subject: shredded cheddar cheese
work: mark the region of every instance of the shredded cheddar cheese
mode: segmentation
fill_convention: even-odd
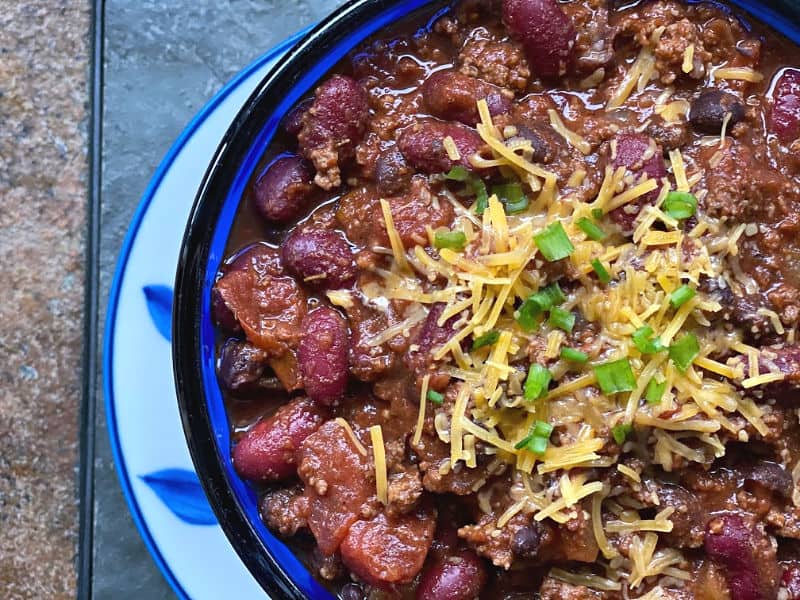
[[[338,417],[336,421],[345,431],[348,436],[356,448],[359,453],[363,456],[367,456],[368,454],[367,450],[359,440],[352,429],[349,423],[345,419]]]
[[[571,145],[587,156],[591,151],[592,147],[584,138],[567,128],[557,113],[554,109],[549,109],[548,112],[550,123],[554,130],[560,135]]]
[[[686,48],[684,52],[682,67],[682,71],[687,74],[692,72],[694,66],[694,62],[695,44],[689,44]]]
[[[716,69],[713,73],[714,78],[720,80],[718,79],[738,80],[756,83],[763,81],[764,75],[748,67],[727,67]]]
[[[553,572],[596,589],[620,590],[620,573],[625,573],[632,598],[650,578],[686,578],[680,551],[659,546],[659,535],[671,532],[673,507],[659,506],[656,516],[641,514],[642,503],[621,489],[642,490],[644,474],[603,450],[610,444],[619,444],[624,452],[633,451],[668,472],[687,461],[702,464],[725,455],[725,439],[747,436],[743,422],[763,436],[768,430],[759,394],[750,392],[784,379],[760,350],[742,343],[739,334],[714,330],[723,305],[701,288],[701,281],[728,279],[728,258],[736,256],[747,225],[733,225],[704,215],[691,228],[668,207],[670,191],[701,195],[703,179],[696,162],[675,149],[668,154],[674,181],[638,178],[624,168],[607,167],[595,196],[582,200],[576,192],[588,175],[578,170],[565,182],[533,160],[532,147],[510,129],[495,126],[485,101],[478,102],[478,132],[492,155],[469,157],[471,164],[495,168],[504,176],[518,180],[527,201],[524,210],[508,211],[499,195],[487,194],[481,215],[446,193],[457,215],[451,231],[464,233],[464,248],[403,247],[387,201],[380,201],[391,249],[383,249],[392,264],[375,268],[379,282],[360,290],[367,300],[396,299],[408,303],[399,316],[367,342],[374,347],[407,334],[424,320],[433,303],[444,303],[436,325],[452,323],[453,335],[430,351],[437,368],[422,377],[413,446],[421,442],[433,372],[450,375],[452,381],[447,410],[436,410],[432,420],[439,439],[449,447],[449,457],[437,466],[441,474],[473,469],[489,460],[500,469],[511,469],[513,503],[506,506],[494,525],[503,530],[519,514],[564,525],[584,509],[590,513],[593,535],[605,560],[615,563],[610,580],[593,574]],[[558,309],[592,323],[593,336],[583,347],[570,324],[551,322],[544,310],[532,328],[520,325],[520,306],[555,281],[535,238],[557,222],[573,247],[560,270],[581,285],[563,288]],[[608,103],[611,111],[656,76],[652,45],[642,50]],[[612,361],[625,361],[634,379],[622,392],[606,392],[595,366]],[[545,368],[553,382],[537,397],[526,396],[527,369],[533,362]],[[379,498],[388,498],[382,437],[371,427]],[[592,152],[589,142],[568,128],[555,111],[548,111],[551,127],[582,153]],[[663,95],[655,110],[668,121],[686,119],[689,103]],[[634,215],[632,236],[623,236],[602,216],[619,209]],[[697,348],[679,367],[669,348],[688,335],[695,339]],[[634,344],[634,333],[649,329],[664,349],[650,354]],[[484,511],[493,510],[483,477],[473,485]],[[559,435],[532,445],[531,436],[544,424]],[[625,485],[610,489],[605,476],[611,468],[623,476]],[[782,328],[778,314],[763,312],[778,333]],[[673,294],[685,285],[693,294],[677,303]],[[630,549],[624,556],[616,548],[621,538],[630,539]],[[437,230],[427,227],[427,245],[435,247]],[[332,296],[341,306],[353,301],[349,293]],[[586,220],[599,224],[601,235],[592,235]],[[608,273],[604,283],[597,274],[598,261]],[[683,58],[694,67],[692,48]],[[577,361],[561,359],[570,349]],[[715,76],[729,75],[723,68]]]
[[[452,137],[450,136],[446,136],[443,141],[443,145],[448,156],[452,161],[457,161],[461,160],[461,156],[459,151]]]
[[[399,267],[403,270],[408,270],[408,263],[405,254],[405,250],[399,235],[395,228],[390,206],[387,200],[381,198],[380,203],[388,234],[393,255]]]
[[[369,431],[372,443],[375,467],[377,496],[379,501],[384,505],[388,505],[388,482],[385,449],[382,429],[380,425],[376,425],[371,427]]]

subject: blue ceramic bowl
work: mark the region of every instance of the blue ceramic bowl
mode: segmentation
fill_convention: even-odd
[[[415,10],[429,6],[447,8],[448,2],[429,0],[352,0],[328,17],[293,48],[253,93],[230,127],[211,162],[196,199],[184,237],[176,280],[173,322],[173,361],[180,409],[190,452],[208,498],[230,542],[258,581],[273,598],[332,598],[292,553],[259,519],[256,494],[234,471],[231,463],[229,425],[215,369],[215,335],[210,313],[210,291],[224,255],[225,248],[243,191],[260,159],[286,113],[311,90],[333,66],[364,39]],[[800,44],[800,2],[796,0],[770,1],[734,0],[730,2]]]

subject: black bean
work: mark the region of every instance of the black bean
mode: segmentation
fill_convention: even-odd
[[[533,558],[537,555],[539,547],[541,543],[541,532],[539,527],[531,525],[520,528],[515,533],[512,542],[512,549],[515,555],[525,558]]]
[[[745,114],[743,105],[735,95],[715,88],[704,90],[692,103],[689,118],[694,128],[698,131],[709,134],[720,134],[726,115],[730,114],[729,128],[743,120]]]

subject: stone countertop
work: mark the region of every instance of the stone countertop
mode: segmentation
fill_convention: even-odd
[[[90,47],[89,37],[91,6],[90,0],[3,0],[0,12],[0,262],[5,296],[0,308],[0,550],[0,586],[4,598],[70,598],[75,596],[78,513],[76,467],[77,463],[82,364],[84,252],[88,171],[87,147]]]

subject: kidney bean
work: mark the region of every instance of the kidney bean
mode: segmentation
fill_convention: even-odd
[[[314,188],[313,183],[314,172],[310,165],[300,156],[290,154],[281,156],[270,163],[258,178],[253,189],[253,197],[254,205],[259,214],[268,221],[281,222],[287,222],[298,217],[304,212]]]
[[[274,248],[262,243],[255,243],[239,252],[226,268],[224,273],[229,273],[238,270],[252,270],[260,276],[280,276],[285,274],[279,251]]]
[[[360,453],[344,428],[334,419],[324,424],[304,441],[298,452],[298,474],[306,486],[306,495],[310,497],[311,505],[308,515],[308,524],[323,555],[331,555],[336,551],[351,525],[361,516],[363,506],[375,493],[374,471],[368,458]]]
[[[724,514],[714,518],[708,523],[705,539],[705,550],[710,558],[724,566],[730,594],[732,600],[764,600],[772,596],[771,589],[777,578],[777,564],[775,560],[775,552],[766,534],[739,514]]]
[[[302,129],[302,120],[303,116],[311,106],[313,103],[313,99],[307,98],[290,110],[284,118],[283,125],[284,130],[291,136],[296,137]]]
[[[211,292],[211,308],[212,318],[215,323],[224,330],[233,333],[239,332],[241,329],[235,316],[225,303],[215,285]]]
[[[632,231],[633,224],[643,206],[654,203],[660,193],[660,181],[667,176],[666,167],[661,150],[649,136],[633,133],[623,133],[615,137],[616,151],[612,158],[612,168],[624,167],[638,178],[645,174],[652,179],[656,179],[659,183],[659,188],[622,207],[610,212],[611,217],[626,234]]]
[[[708,513],[706,508],[702,503],[698,503],[692,493],[680,486],[671,484],[648,482],[647,485],[654,487],[661,505],[674,507],[675,511],[670,518],[673,524],[672,531],[664,535],[664,539],[671,546],[679,548],[697,548],[703,545],[705,530],[708,519]]]
[[[408,583],[420,572],[433,539],[436,522],[435,510],[422,505],[415,513],[393,517],[389,517],[382,511],[370,520],[359,520],[352,524],[340,547],[341,557],[346,566],[356,575],[369,584],[380,587],[396,584]]]
[[[755,483],[770,491],[774,492],[790,499],[794,485],[791,475],[782,465],[772,462],[758,459],[743,465],[739,465],[740,472],[743,474],[745,481]]]
[[[446,172],[458,164],[470,170],[475,170],[467,158],[479,151],[483,143],[477,132],[460,124],[429,121],[416,124],[406,128],[401,133],[397,142],[400,151],[408,163],[417,169],[427,173],[439,173]],[[454,161],[448,156],[442,141],[448,136],[452,138],[461,156],[458,161]]]
[[[340,185],[340,166],[354,157],[355,146],[361,141],[365,132],[369,115],[368,99],[364,88],[350,76],[334,75],[319,86],[316,91],[313,103],[302,117],[302,128],[298,136],[299,146],[302,154],[313,163],[317,171],[316,182],[322,189],[330,190]]]
[[[474,551],[466,549],[459,549],[454,551],[448,556],[429,562],[422,574],[416,592],[416,600],[438,600],[444,598],[451,600],[471,600],[478,597],[486,583],[488,575],[485,563]]]
[[[785,380],[774,385],[785,387],[800,388],[800,345],[782,345],[775,347],[768,347],[768,350],[777,356],[770,361],[776,365],[780,372],[785,375]],[[763,372],[768,372],[770,366],[765,360],[761,368]]]
[[[503,21],[513,38],[523,46],[533,72],[543,77],[557,77],[565,74],[571,62],[576,39],[576,32],[570,20],[561,8],[557,0],[504,0],[502,8]]]
[[[785,566],[782,576],[782,584],[786,589],[788,594],[786,600],[800,600],[800,563],[793,561]]]
[[[234,468],[241,477],[248,480],[262,482],[286,479],[295,473],[296,463],[295,453],[303,441],[320,427],[326,417],[326,410],[307,398],[302,397],[293,400],[279,408],[273,416],[257,422],[233,448],[232,457]]]
[[[221,350],[218,366],[218,374],[226,389],[236,392],[250,392],[264,387],[279,388],[279,384],[273,377],[265,377],[265,371],[268,365],[268,354],[250,343],[233,339],[226,341]]]
[[[495,115],[509,112],[512,107],[511,102],[503,96],[500,89],[493,85],[455,71],[448,70],[435,72],[425,81],[422,87],[423,99],[428,110],[432,115],[445,120],[459,121],[467,125],[474,126],[479,120],[477,105],[478,100],[485,99],[490,113]]]
[[[775,346],[766,346],[762,348],[770,353],[769,358],[762,356],[759,360],[759,369],[761,373],[769,373],[775,366],[784,376],[783,380],[768,384],[768,389],[772,392],[793,391],[800,388],[800,345],[792,344],[782,344]],[[736,362],[743,365],[747,373],[747,361],[739,357]],[[788,401],[793,403],[794,397],[789,397]],[[771,328],[771,324],[766,326]]]
[[[380,153],[376,162],[375,171],[375,175],[378,188],[381,193],[388,195],[395,195],[404,192],[410,184],[413,171],[406,162],[402,154],[396,145]]]
[[[343,317],[336,311],[331,308],[323,306],[308,313],[302,323],[302,334],[298,354],[299,364],[305,386],[306,393],[315,401],[330,405],[341,397],[346,387],[348,375],[348,362],[349,334],[347,325]]]
[[[351,303],[346,310],[351,333],[349,355],[350,370],[353,376],[362,381],[373,381],[392,369],[397,355],[389,349],[387,344],[372,344],[373,339],[386,329],[390,324],[386,313],[364,303],[358,295],[353,295]]]
[[[769,128],[783,144],[789,144],[800,137],[800,69],[785,69],[774,87],[773,98],[773,105],[769,120]]]
[[[282,259],[288,270],[294,274],[306,284],[316,288],[329,289],[337,289],[351,285],[355,279],[356,267],[351,249],[341,234],[337,232],[318,228],[298,227],[286,238],[282,246]]]
[[[340,600],[365,600],[366,596],[365,596],[361,586],[355,583],[349,583],[342,587],[339,596]]]
[[[516,137],[529,141],[533,152],[532,157],[532,161],[540,163],[551,163],[556,157],[559,151],[563,146],[563,141],[548,124],[536,122],[531,122],[517,126],[518,133]]]
[[[225,274],[217,282],[215,286],[222,301],[235,316],[245,333],[248,340],[268,353],[270,357],[280,357],[298,344],[300,335],[300,323],[306,312],[306,298],[304,292],[293,278],[283,274],[278,251],[263,244],[255,244],[236,258],[228,267]]]
[[[730,115],[728,130],[743,120],[745,115],[744,106],[735,95],[715,88],[711,88],[703,91],[692,103],[689,115],[689,119],[695,129],[703,133],[720,135],[726,115]]]
[[[425,178],[418,177],[413,180],[409,190],[404,196],[387,199],[397,232],[405,248],[412,248],[416,245],[426,246],[430,243],[427,234],[427,226],[435,229],[439,227],[448,227],[452,224],[455,214],[452,204],[443,199],[436,202],[434,194]],[[379,205],[376,208],[377,231],[374,239],[384,246],[389,247],[389,241],[382,212]]]
[[[409,349],[404,357],[404,362],[408,368],[418,374],[427,370],[433,361],[432,353],[435,349],[444,344],[454,335],[454,324],[459,317],[451,317],[442,326],[438,326],[438,321],[445,307],[444,303],[438,303],[432,306],[422,326],[413,343],[414,350]]]

